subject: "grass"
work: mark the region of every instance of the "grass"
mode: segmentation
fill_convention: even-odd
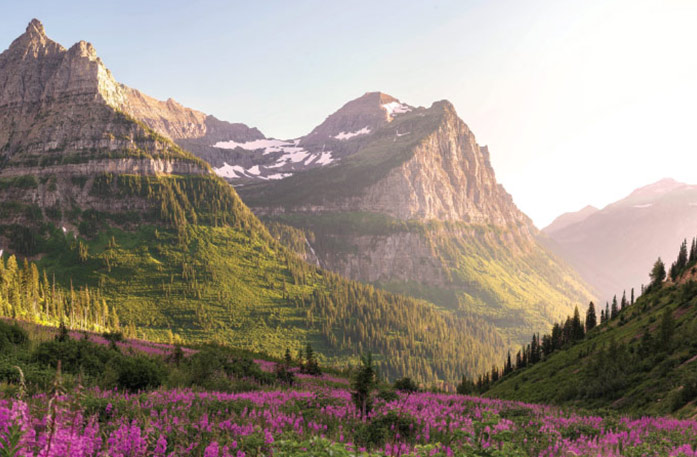
[[[632,305],[621,311],[619,317],[595,328],[582,341],[553,353],[545,360],[530,367],[515,371],[497,383],[487,392],[488,396],[539,402],[541,401],[597,409],[607,408],[635,414],[673,414],[683,417],[693,417],[697,412],[694,388],[697,377],[697,364],[694,357],[697,353],[697,341],[694,336],[697,332],[697,284],[689,282],[681,285],[667,285],[644,294]],[[659,343],[662,318],[667,311],[675,320],[675,333],[669,346],[661,347]],[[645,334],[652,335],[647,343]]]

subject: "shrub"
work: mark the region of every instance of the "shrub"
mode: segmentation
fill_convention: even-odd
[[[112,360],[116,363],[117,379],[117,386],[121,389],[133,392],[149,389],[156,388],[161,385],[165,375],[163,367],[154,360],[146,357],[119,357]]]

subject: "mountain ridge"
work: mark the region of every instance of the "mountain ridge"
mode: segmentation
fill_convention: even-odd
[[[583,218],[556,230],[543,229],[550,240],[549,247],[574,266],[586,280],[600,292],[603,299],[608,300],[614,295],[633,288],[637,290],[649,280],[642,266],[670,254],[674,246],[692,234],[697,223],[697,187],[670,179],[663,179],[635,190],[623,198]]]
[[[120,321],[142,337],[202,342],[210,340],[281,356],[287,347],[295,352],[310,342],[324,362],[341,366],[357,360],[357,354],[367,351],[383,354],[377,362],[388,377],[407,375],[429,382],[452,382],[463,372],[483,371],[487,359],[502,352],[505,343],[501,335],[484,320],[443,310],[425,300],[399,295],[346,279],[304,262],[274,239],[227,182],[214,174],[209,164],[174,143],[172,139],[118,108],[124,89],[113,78],[92,47],[83,41],[67,49],[45,38],[35,22],[17,46],[0,54],[0,248],[5,258],[13,253],[33,260],[68,291],[74,284],[82,295],[94,291],[117,310]]]
[[[574,272],[539,244],[540,234],[530,219],[517,208],[512,198],[496,180],[488,148],[478,144],[473,134],[448,101],[437,101],[428,108],[420,107],[401,113],[360,137],[354,152],[327,166],[302,171],[274,182],[259,182],[236,187],[242,199],[268,223],[287,225],[304,231],[315,258],[323,266],[350,278],[377,284],[390,290],[425,298],[446,308],[477,313],[498,324],[511,340],[521,340],[527,329],[538,328],[550,319],[571,310],[573,300],[584,301],[592,296],[577,279]],[[368,93],[365,97],[377,99],[379,93]],[[343,105],[366,101],[360,97]],[[536,283],[532,289],[527,282]]]

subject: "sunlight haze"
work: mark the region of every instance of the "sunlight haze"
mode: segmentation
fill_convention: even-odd
[[[14,5],[0,17],[0,40],[8,45],[34,16],[44,22],[48,36],[67,46],[82,39],[89,40],[118,80],[160,99],[173,98],[181,103],[228,121],[256,126],[268,137],[293,138],[306,134],[332,111],[368,91],[383,91],[409,104],[429,106],[434,100],[449,99],[481,143],[489,146],[496,175],[518,205],[541,229],[562,212],[577,210],[589,203],[600,208],[639,187],[666,177],[696,183],[697,139],[693,133],[697,118],[697,27],[697,1],[546,1],[322,2],[106,2],[97,6],[89,2],[34,2]]]

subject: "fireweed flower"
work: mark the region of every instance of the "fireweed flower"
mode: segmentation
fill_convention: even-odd
[[[368,420],[359,416],[351,400],[350,392],[333,384],[319,384],[302,380],[295,390],[261,390],[239,393],[199,392],[188,389],[158,390],[140,394],[90,389],[80,395],[106,404],[101,414],[80,409],[76,392],[67,394],[60,405],[78,405],[76,408],[58,407],[53,425],[49,427],[45,409],[46,395],[40,394],[23,401],[0,398],[0,439],[5,440],[13,427],[21,432],[21,456],[42,457],[74,456],[83,457],[137,457],[144,456],[241,457],[277,454],[290,442],[312,454],[313,438],[322,437],[347,451],[386,456],[456,456],[491,453],[552,457],[579,456],[643,456],[696,457],[697,425],[695,421],[656,417],[608,419],[596,416],[585,416],[549,406],[437,393],[398,394],[397,400],[387,402],[377,398]],[[384,423],[378,443],[365,441],[365,431]]]

